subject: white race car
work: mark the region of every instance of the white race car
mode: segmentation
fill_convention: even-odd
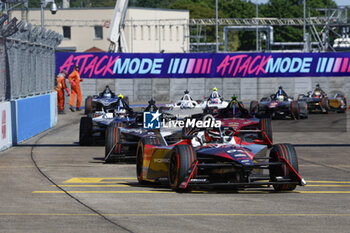
[[[208,108],[215,108],[215,107],[219,109],[226,108],[228,106],[229,102],[224,100],[223,99],[218,93],[217,88],[213,88],[213,91],[208,99],[204,101],[203,102],[201,105],[203,109]]]
[[[174,109],[188,109],[201,108],[201,106],[198,102],[193,100],[189,94],[189,92],[187,89],[184,93],[184,96],[178,101],[173,104],[169,104],[165,106]]]

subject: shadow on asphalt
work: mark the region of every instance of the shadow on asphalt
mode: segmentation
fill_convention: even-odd
[[[137,188],[136,187],[140,188],[144,187],[146,188],[150,188],[154,189],[151,191],[164,192],[184,193],[197,194],[204,194],[202,193],[211,194],[225,194],[229,193],[236,194],[264,194],[269,193],[273,194],[288,193],[294,193],[298,191],[276,191],[271,188],[271,189],[265,187],[265,188],[236,189],[228,188],[214,188],[216,187],[208,188],[192,188],[181,191],[172,191],[167,184],[163,184],[155,183],[148,182],[144,184],[140,184],[136,182],[129,182],[124,184],[133,187]]]
[[[74,144],[76,143],[72,144],[24,144],[16,145],[13,147],[77,147],[80,145],[79,144]]]

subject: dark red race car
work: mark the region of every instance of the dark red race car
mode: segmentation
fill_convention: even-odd
[[[160,182],[168,184],[174,190],[185,190],[189,188],[199,187],[200,188],[213,186],[222,188],[227,187],[235,189],[240,188],[264,187],[272,185],[275,190],[280,191],[294,190],[297,185],[305,185],[305,181],[299,175],[297,154],[294,148],[291,144],[280,144],[272,145],[266,138],[265,140],[250,138],[243,134],[240,136],[234,136],[241,134],[233,127],[228,127],[224,126],[219,128],[192,128],[182,140],[175,144],[169,145],[160,137],[144,137],[139,141],[137,151],[137,178],[140,183],[155,182]]]
[[[260,118],[257,118],[257,115],[250,114],[248,110],[244,108],[242,102],[238,101],[237,97],[233,96],[226,108],[221,109],[215,108],[205,109],[203,114],[197,114],[191,117],[199,119],[204,119],[207,117],[212,117],[222,122],[222,127],[230,127],[235,130],[234,135],[241,137],[243,136],[247,139],[252,138],[257,143],[272,145],[273,140],[272,133],[272,127],[271,118],[264,115]],[[184,128],[184,135],[190,129]]]

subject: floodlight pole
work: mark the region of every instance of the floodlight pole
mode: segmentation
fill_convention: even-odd
[[[304,47],[304,51],[305,53],[307,49],[306,34],[306,0],[303,0],[303,35]]]
[[[55,0],[41,0],[41,27],[43,30],[44,26],[44,9],[47,5],[49,3],[55,3]]]
[[[220,52],[219,51],[218,36],[219,38],[218,31],[218,0],[215,1],[216,7],[216,53]]]
[[[258,27],[257,27],[256,28],[256,50],[258,53],[259,49],[259,32]],[[258,24],[258,3],[256,0],[256,22],[257,26],[258,26],[259,22]]]

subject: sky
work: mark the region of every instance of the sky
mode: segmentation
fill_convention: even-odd
[[[350,6],[350,0],[332,0],[339,6]],[[269,1],[267,0],[250,0],[253,2],[258,1],[260,3],[265,3]]]

